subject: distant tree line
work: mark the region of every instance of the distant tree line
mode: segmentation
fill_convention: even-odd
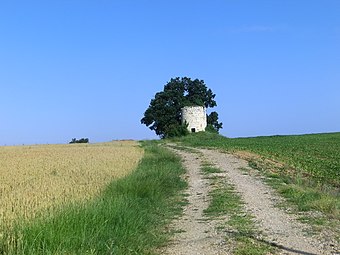
[[[76,140],[78,139],[74,138],[69,142],[69,144],[80,143],[89,143],[89,139],[87,138],[83,138]]]

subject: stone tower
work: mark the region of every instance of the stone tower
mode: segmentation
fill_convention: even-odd
[[[207,125],[206,108],[201,106],[186,106],[188,107],[183,107],[181,112],[182,120],[182,124],[187,123],[189,132],[196,132],[205,131],[205,129]]]

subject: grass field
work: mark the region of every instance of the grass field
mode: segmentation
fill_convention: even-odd
[[[96,144],[48,145],[0,147],[0,205],[0,227],[3,228],[12,224],[13,221],[19,218],[24,220],[31,218],[42,212],[46,214],[46,210],[74,202],[82,201],[93,198],[107,186],[112,180],[126,175],[132,171],[137,165],[143,154],[143,150],[134,142],[112,142],[108,143]]]

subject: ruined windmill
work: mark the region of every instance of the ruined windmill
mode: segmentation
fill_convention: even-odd
[[[183,107],[181,111],[182,120],[182,124],[187,124],[188,126],[188,130],[193,133],[196,132],[205,131],[207,124],[206,108],[202,106],[186,106],[188,107]]]

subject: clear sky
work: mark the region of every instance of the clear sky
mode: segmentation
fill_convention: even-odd
[[[154,95],[172,78],[185,76],[201,79],[215,92],[218,105],[215,109],[224,125],[221,133],[229,137],[326,132],[340,131],[340,0],[332,0],[163,0],[59,0],[55,1],[37,0],[0,0],[0,145],[47,143],[65,143],[74,138],[88,137],[92,142],[109,141],[113,139],[148,139],[157,137],[145,126],[139,122]]]

